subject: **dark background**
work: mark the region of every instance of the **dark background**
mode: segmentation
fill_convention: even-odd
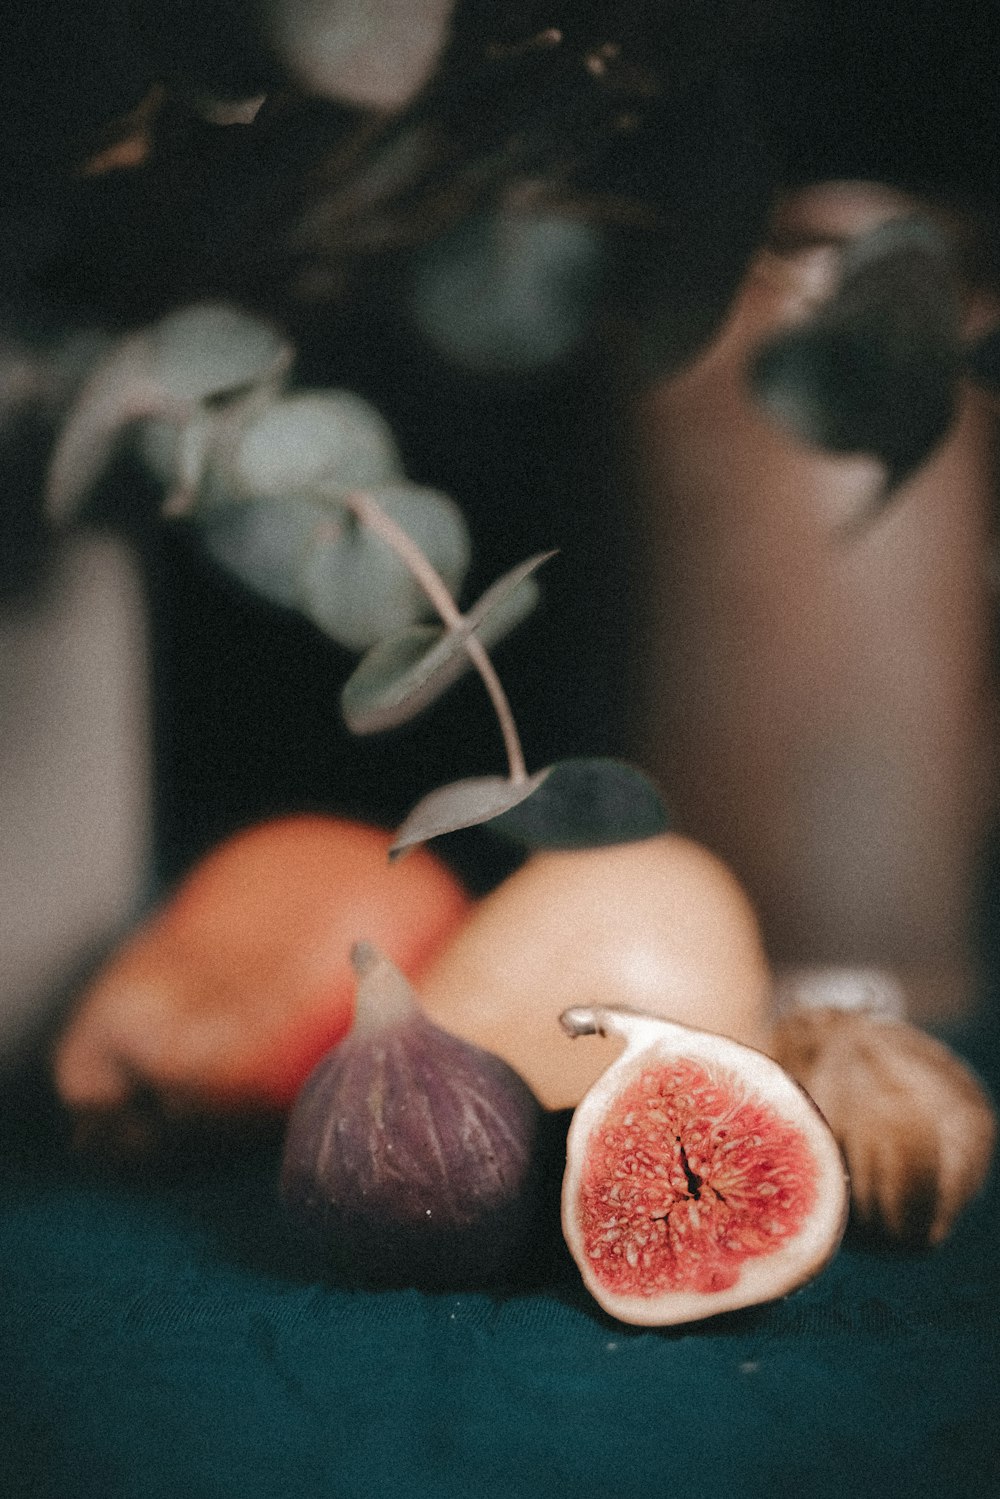
[[[295,336],[302,383],[346,384],[372,397],[396,429],[411,475],[453,493],[467,512],[476,555],[468,595],[534,549],[560,548],[545,574],[542,609],[498,654],[533,767],[565,754],[620,753],[624,749],[632,566],[620,418],[632,377],[602,322],[565,365],[516,379],[455,369],[426,345],[406,315],[407,249],[328,246],[332,262],[349,264],[348,291],[303,298],[288,233],[316,191],[315,170],[354,122],[349,111],[290,98],[264,127],[215,129],[189,106],[193,98],[290,91],[252,3],[187,0],[40,0],[8,14],[0,48],[0,192],[0,317],[41,340],[70,325],[130,327],[202,292],[231,296],[279,316]],[[583,155],[575,187],[655,203],[668,229],[654,241],[623,239],[607,296],[626,328],[653,329],[651,372],[660,374],[694,352],[716,327],[781,184],[843,176],[869,177],[963,199],[989,217],[1000,199],[996,82],[1000,22],[996,7],[974,3],[874,4],[766,3],[486,5],[469,0],[456,9],[457,56],[446,60],[438,116],[455,139],[458,166],[497,146],[499,182],[528,168],[555,176]],[[302,621],[264,605],[212,568],[189,535],[156,520],[156,495],[134,462],[122,457],[87,517],[133,536],[143,559],[154,617],[158,863],[167,880],[229,829],[285,807],[327,807],[393,822],[431,784],[502,766],[500,740],[480,686],[470,679],[410,729],[359,744],[340,727],[335,700],[352,661]],[[597,116],[580,78],[541,66],[503,76],[493,90],[463,82],[463,60],[478,36],[523,35],[556,19],[579,44],[621,31],[635,55],[667,80],[663,98],[629,147],[587,151]],[[51,435],[28,418],[4,436],[5,498],[0,513],[0,582],[7,592],[29,587],[47,543],[37,512],[38,481]],[[141,170],[83,179],[76,169],[157,81],[171,98],[151,161]],[[483,854],[478,834],[453,840],[452,855],[475,874]]]
[[[0,1499],[290,1499],[341,1499],[395,1493],[453,1499],[486,1490],[515,1499],[746,1495],[800,1499],[993,1499],[1000,1463],[995,1416],[1000,1394],[997,1176],[935,1255],[884,1254],[851,1239],[821,1278],[792,1298],[693,1329],[639,1332],[597,1316],[564,1256],[547,1267],[544,1291],[440,1297],[321,1288],[289,1274],[287,1231],[275,1202],[276,1149],[200,1150],[183,1168],[124,1179],[67,1151],[67,1121],[34,1071],[0,1094],[4,1144],[0,1169]],[[313,190],[309,169],[351,121],[297,101],[264,132],[222,133],[197,121],[182,100],[207,87],[229,94],[287,84],[260,41],[252,7],[229,0],[24,0],[0,27],[0,320],[38,342],[76,325],[132,326],[201,291],[222,292],[282,316],[296,335],[303,381],[345,383],[371,396],[395,426],[412,475],[451,491],[465,508],[477,551],[470,593],[530,551],[557,545],[539,615],[497,653],[533,766],[560,755],[619,751],[626,711],[631,555],[619,412],[629,393],[617,340],[598,329],[566,366],[521,379],[468,375],[433,355],[405,316],[406,252],[353,256],[349,297],[299,298],[283,232]],[[860,175],[966,199],[988,219],[999,199],[995,85],[1000,16],[983,3],[878,4],[489,5],[468,0],[458,8],[463,30],[563,21],[588,36],[624,19],[672,78],[667,100],[630,153],[587,161],[581,186],[621,187],[665,205],[668,229],[656,243],[623,241],[621,262],[639,269],[608,289],[625,326],[659,329],[646,354],[662,372],[709,336],[762,229],[779,184]],[[285,807],[345,809],[392,821],[430,784],[502,765],[499,738],[478,683],[468,680],[408,731],[355,742],[338,725],[337,692],[352,661],[302,621],[263,604],[213,569],[190,536],[156,519],[157,494],[124,452],[87,517],[136,541],[153,615],[159,875],[169,880],[229,829]],[[507,114],[455,82],[440,105],[473,158],[480,129],[509,144],[530,119],[535,141],[555,140],[552,171],[594,130],[570,80],[541,71],[529,77]],[[47,549],[36,501],[51,433],[29,414],[1,439],[0,592],[8,598],[32,589]],[[85,181],[72,170],[159,78],[178,101],[149,169]],[[455,861],[484,881],[494,875],[497,851],[473,835],[449,848]],[[995,1087],[996,1034],[955,1039]],[[988,912],[983,946],[1000,942]]]

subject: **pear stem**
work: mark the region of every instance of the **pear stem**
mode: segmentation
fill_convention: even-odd
[[[485,686],[498,720],[508,761],[509,778],[512,784],[523,784],[528,777],[524,755],[510,703],[486,649],[476,634],[466,626],[465,619],[442,577],[413,538],[388,515],[372,494],[355,490],[344,497],[346,506],[394,551],[422,589],[447,629],[463,635],[463,647]]]

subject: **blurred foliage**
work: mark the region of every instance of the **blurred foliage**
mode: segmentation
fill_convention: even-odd
[[[908,217],[887,222],[852,241],[842,252],[839,281],[832,296],[808,319],[771,337],[759,350],[749,371],[752,387],[767,410],[800,441],[836,454],[868,453],[882,461],[886,475],[885,498],[921,466],[947,431],[956,410],[961,359],[960,288],[948,239],[926,219]]]
[[[458,0],[450,42],[428,86],[392,116],[305,94],[272,44],[264,0],[38,0],[7,20],[0,57],[6,120],[0,140],[0,318],[35,353],[71,328],[137,329],[194,300],[221,298],[273,318],[297,349],[302,384],[358,391],[388,422],[413,482],[458,495],[476,546],[465,585],[475,598],[510,564],[510,552],[563,551],[526,645],[516,638],[508,648],[521,721],[542,764],[573,754],[579,743],[614,754],[621,729],[630,538],[620,519],[620,367],[649,380],[681,367],[712,338],[765,231],[780,185],[860,175],[969,205],[991,227],[1000,193],[996,71],[1000,10],[969,0],[852,0],[835,8],[820,0],[510,0]],[[176,530],[167,539],[149,525],[156,497],[132,469],[111,467],[100,512],[142,535],[157,625],[158,750],[174,788],[164,818],[177,853],[281,802],[321,802],[339,775],[338,801],[397,814],[423,783],[427,760],[453,773],[467,758],[456,723],[475,745],[493,743],[463,682],[447,714],[357,758],[332,728],[319,685],[335,695],[350,666],[290,617],[278,623],[252,599],[220,587],[217,569]],[[41,533],[31,499],[45,456],[45,420],[19,406],[3,429],[18,481],[1,514],[0,552],[24,576]],[[849,451],[861,428],[850,414],[826,411],[827,439]],[[919,459],[934,419],[898,454],[883,454],[897,476]],[[509,280],[512,242],[521,277],[530,269],[527,316]],[[986,342],[966,362],[979,379],[997,363]],[[255,532],[238,543],[264,559],[275,538]],[[939,411],[950,402],[950,368],[929,393]],[[984,238],[988,276],[997,265],[991,228]],[[886,383],[877,354],[862,371]]]
[[[757,58],[778,5],[748,8],[726,0],[611,5],[582,3],[488,5],[475,0],[457,6],[451,42],[431,83],[405,108],[391,117],[302,96],[269,48],[263,7],[213,0],[202,8],[178,3],[63,8],[45,0],[36,13],[22,15],[6,64],[23,63],[14,91],[13,129],[2,170],[29,238],[7,248],[28,280],[79,313],[138,323],[198,295],[223,294],[278,312],[285,320],[330,315],[363,278],[420,244],[430,245],[476,213],[560,214],[586,220],[606,232],[602,290],[621,312],[648,326],[651,306],[666,299],[677,316],[663,357],[674,360],[707,336],[729,298],[765,220],[773,167],[762,133]],[[252,122],[221,125],[207,101],[260,92],[268,96]],[[10,144],[20,136],[32,139],[27,160]],[[38,199],[39,176],[52,194]]]

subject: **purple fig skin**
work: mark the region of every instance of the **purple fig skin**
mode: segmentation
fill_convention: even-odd
[[[279,1189],[293,1223],[319,1257],[337,1273],[360,1285],[457,1289],[481,1286],[507,1277],[527,1250],[534,1218],[533,1167],[541,1107],[522,1079],[498,1058],[447,1033],[425,1018],[415,1004],[396,1008],[374,1024],[364,1015],[349,1035],[317,1064],[296,1100],[287,1125]]]

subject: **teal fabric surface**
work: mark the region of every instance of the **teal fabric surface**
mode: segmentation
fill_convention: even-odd
[[[817,1281],[781,1303],[676,1331],[631,1330],[602,1317],[581,1290],[567,1261],[554,1257],[537,1286],[500,1295],[354,1292],[313,1283],[294,1270],[275,1193],[276,1142],[227,1149],[145,1177],[116,1175],[83,1163],[67,1150],[65,1126],[40,1083],[29,1076],[6,1093],[7,1122],[0,1176],[0,1492],[12,1499],[366,1499],[387,1494],[437,1499],[465,1496],[698,1499],[738,1493],[746,1499],[893,1499],[991,1499],[1000,1493],[1000,1195],[995,1177],[948,1244],[929,1257],[891,1257],[849,1244]]]

